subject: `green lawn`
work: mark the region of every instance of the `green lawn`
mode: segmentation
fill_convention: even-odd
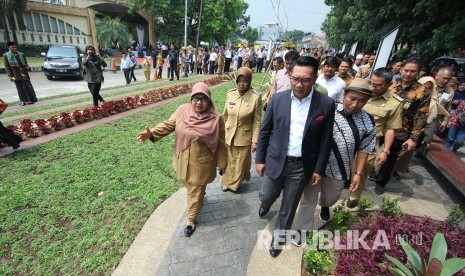
[[[168,104],[27,149],[0,158],[1,177],[0,194],[0,275],[110,274],[119,262],[147,219],[156,207],[180,187],[171,165],[174,136],[170,135],[154,145],[150,143],[143,145],[137,144],[136,133],[142,131],[145,125],[152,126],[169,117],[178,105],[188,101],[188,97]],[[234,85],[230,83],[213,89],[213,96],[219,110],[222,111],[227,91]],[[261,80],[263,75],[256,75],[254,79]]]
[[[27,63],[28,63],[30,67],[34,67],[43,66],[44,58],[45,57],[26,57]],[[4,61],[4,59],[2,58],[0,58],[0,68],[5,68]]]

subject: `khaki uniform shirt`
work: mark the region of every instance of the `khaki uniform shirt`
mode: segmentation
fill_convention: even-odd
[[[199,186],[205,185],[211,182],[215,179],[217,173],[216,168],[226,168],[227,164],[227,156],[226,147],[224,143],[224,125],[220,120],[219,138],[218,149],[214,155],[207,146],[201,139],[197,139],[188,147],[184,150],[180,152],[178,156],[173,156],[173,166],[177,174],[178,180],[186,186],[188,185]],[[151,131],[155,142],[175,131],[176,122],[181,119],[180,113],[176,110],[169,118],[150,130]]]
[[[357,78],[361,78],[366,79],[368,78],[371,70],[371,66],[368,64],[361,66],[358,71],[355,77]]]
[[[402,87],[402,82],[392,84],[389,88],[389,91],[404,99],[402,106],[402,128],[395,131],[395,138],[401,140],[411,139],[416,142],[423,132],[424,127],[425,127],[430,105],[431,94],[427,92],[424,86],[417,82],[415,82],[411,85],[407,87]]]
[[[346,83],[346,87],[348,87],[354,78],[355,77],[352,77],[348,75],[344,76],[346,77],[341,77],[339,74],[339,73],[336,74]]]
[[[391,94],[388,90],[380,96],[370,98],[366,104],[363,109],[373,116],[375,121],[376,129],[376,135],[377,139],[383,136],[387,130],[392,129],[400,129],[402,126],[402,119],[401,115],[402,109],[402,103],[403,99],[396,95]]]
[[[253,143],[257,143],[259,131],[261,123],[262,108],[261,99],[261,95],[250,88],[244,95],[240,95],[237,89],[230,89],[227,95],[223,116],[225,120],[225,141],[227,145],[234,146],[249,146]]]

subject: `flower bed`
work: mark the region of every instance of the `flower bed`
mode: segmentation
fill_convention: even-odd
[[[190,93],[193,83],[186,84],[181,84],[166,88],[155,89],[141,95],[136,95],[132,97],[128,97],[123,100],[109,101],[104,103],[102,106],[89,108],[82,110],[77,110],[71,113],[64,112],[58,115],[45,119],[38,119],[34,121],[24,118],[18,126],[8,125],[7,127],[15,133],[21,136],[24,140],[36,138],[44,135],[80,124],[112,115],[171,98],[184,94]],[[204,80],[205,83],[211,86],[216,85],[222,82],[223,77],[218,76],[210,79]]]
[[[443,233],[447,244],[447,258],[465,258],[465,229],[459,229],[458,224],[463,218],[463,213],[458,215],[451,213],[446,221],[436,221],[430,218],[404,215],[397,205],[397,200],[391,200],[387,198],[383,198],[380,211],[367,212],[365,209],[356,213],[346,210],[343,203],[335,209],[332,220],[308,238],[306,243],[313,246],[305,250],[303,257],[303,275],[392,275],[387,268],[396,266],[385,256],[390,255],[402,263],[407,264],[407,256],[401,244],[403,238],[419,255],[423,260],[428,260],[434,238],[437,233]],[[464,276],[465,272],[459,272],[454,275]],[[329,233],[330,239],[324,237]],[[454,216],[461,218],[454,220]],[[329,240],[331,245],[327,246]]]

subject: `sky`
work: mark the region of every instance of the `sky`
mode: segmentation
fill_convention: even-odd
[[[278,20],[273,10],[272,3],[281,2],[280,7],[280,20],[283,26],[289,30],[301,30],[305,32],[312,32],[317,34],[321,34],[321,25],[330,9],[330,7],[325,5],[323,0],[245,0],[249,5],[246,14],[251,16],[249,24],[250,26],[255,28],[268,23],[277,23]]]

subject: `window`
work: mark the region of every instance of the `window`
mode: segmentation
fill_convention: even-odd
[[[50,17],[51,27],[52,32],[54,33],[58,33],[58,27],[57,22],[55,17]]]
[[[59,36],[55,35],[55,42],[58,43],[59,42],[58,37]]]
[[[72,44],[73,42],[73,40],[71,36],[69,38],[70,43]]]
[[[74,29],[74,34],[77,35],[81,35],[81,33],[79,29],[75,28]]]
[[[25,33],[21,33],[23,42],[26,42],[26,37]]]
[[[33,13],[33,14],[35,29],[37,32],[41,32],[43,31],[41,22],[40,15],[37,13]]]
[[[33,34],[30,34],[31,40],[33,43],[35,41],[34,36]]]
[[[71,34],[72,36],[73,32],[73,28],[70,24],[66,23],[66,26],[67,34]]]
[[[50,43],[51,43],[50,35],[47,34],[47,42]]]
[[[42,44],[43,40],[42,34],[39,34],[39,42],[41,42]]]
[[[32,16],[30,12],[25,12],[23,13],[26,25],[26,29],[29,31],[34,31],[34,27],[32,19]]]
[[[66,43],[65,36],[62,36],[62,41],[64,45]]]
[[[18,12],[15,12],[18,25],[18,30],[25,31],[26,28],[24,20],[22,14]]]
[[[42,14],[42,21],[44,29],[44,32],[50,33],[51,31],[49,20],[49,17],[46,15]]]
[[[64,34],[66,33],[65,30],[65,26],[63,21],[58,19],[58,22],[60,34]]]
[[[79,37],[76,37],[76,40],[77,44],[81,44],[80,43]]]
[[[83,39],[83,43],[86,44],[87,44],[85,36]]]

